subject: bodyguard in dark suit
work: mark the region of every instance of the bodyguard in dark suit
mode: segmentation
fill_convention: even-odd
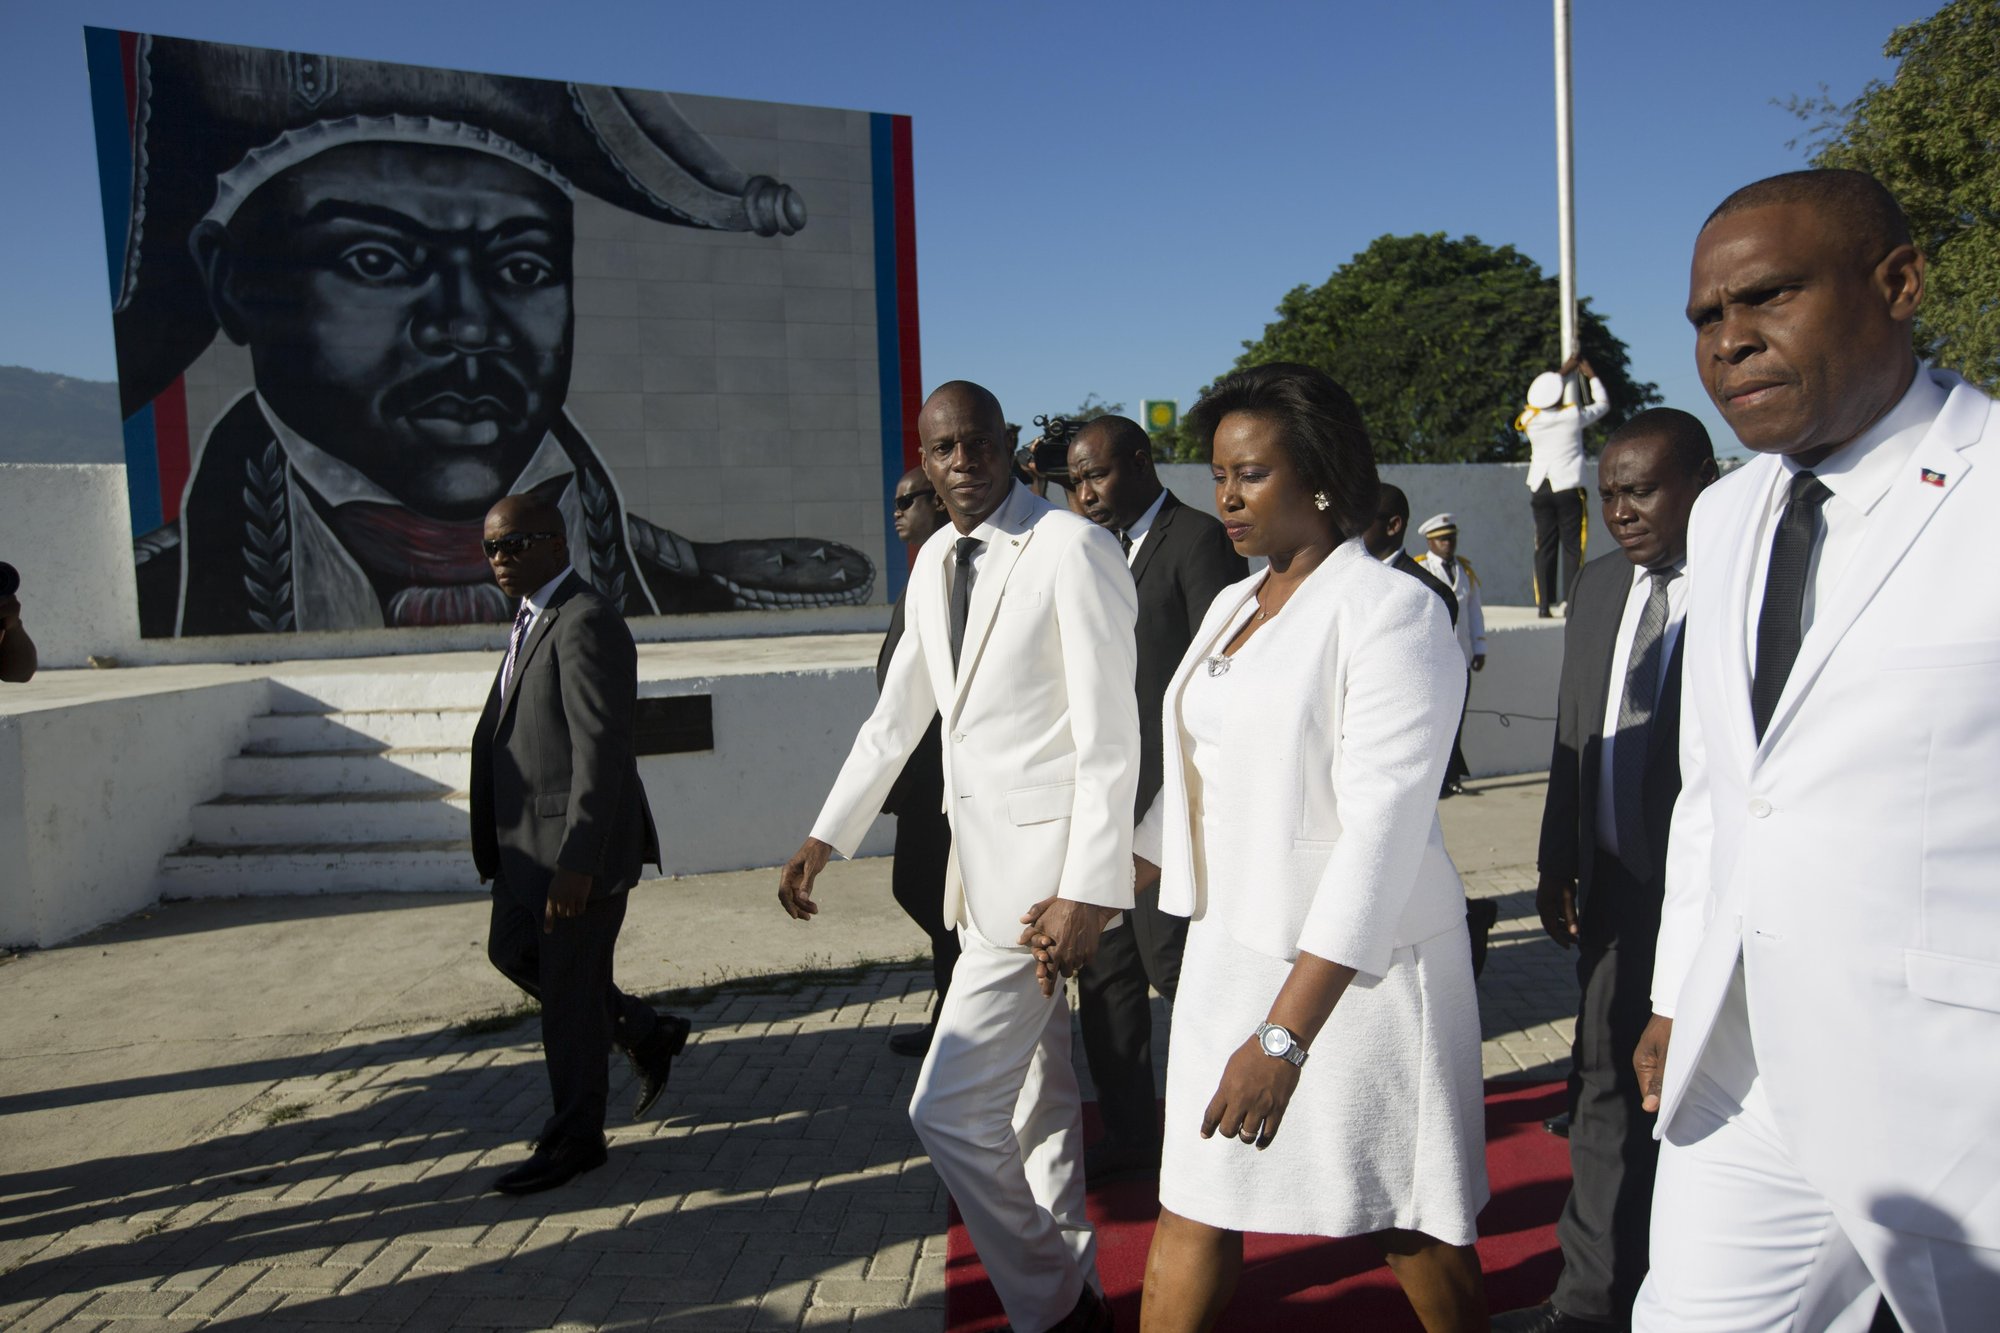
[[[1696,497],[1718,475],[1708,436],[1696,417],[1674,409],[1653,409],[1631,419],[1614,434],[1599,462],[1599,489],[1605,522],[1622,549],[1582,568],[1569,599],[1556,735],[1541,834],[1537,902],[1546,930],[1560,946],[1579,946],[1580,1005],[1576,1023],[1571,1082],[1573,1187],[1557,1228],[1565,1266],[1550,1304],[1496,1318],[1494,1329],[1553,1333],[1624,1328],[1648,1265],[1648,1234],[1657,1150],[1631,1058],[1648,1020],[1670,816],[1680,788],[1678,741],[1688,518]]]
[[[1162,486],[1152,463],[1149,439],[1137,423],[1121,416],[1104,416],[1087,423],[1069,443],[1068,464],[1076,510],[1120,537],[1138,589],[1136,686],[1141,722],[1141,757],[1135,819],[1143,818],[1162,785],[1162,706],[1166,688],[1218,590],[1247,576],[1247,566],[1213,516],[1182,504]],[[1159,1145],[1149,988],[1172,1002],[1176,991],[1188,920],[1159,911],[1155,894],[1141,893],[1124,929],[1105,933],[1095,960],[1079,972],[1079,1020],[1105,1133],[1086,1153],[1086,1177],[1093,1183],[1158,1167]]]
[[[1379,560],[1419,580],[1444,602],[1455,630],[1459,614],[1458,600],[1451,588],[1433,575],[1406,552],[1404,545],[1410,513],[1408,498],[1400,488],[1388,483],[1381,483],[1374,522],[1360,534],[1367,550]]]
[[[609,1050],[615,1042],[631,1059],[640,1084],[635,1120],[656,1100],[689,1030],[686,1020],[657,1014],[613,985],[613,956],[629,890],[646,862],[659,863],[658,843],[632,746],[636,698],[636,650],[621,613],[571,569],[561,513],[547,500],[521,494],[495,504],[484,522],[484,548],[500,588],[520,601],[505,658],[473,737],[471,800],[473,854],[480,877],[493,883],[488,952],[495,967],[540,1002],[543,1047],[555,1105],[530,1159],[494,1182],[503,1193],[528,1193],[554,1187],[604,1162]]]
[[[897,1054],[921,1058],[927,1053],[935,1030],[936,1013],[946,994],[961,948],[957,932],[943,918],[943,896],[951,843],[950,824],[944,812],[940,718],[935,718],[883,803],[883,813],[897,817],[892,867],[892,892],[897,902],[930,939],[934,974],[934,999],[930,1020],[921,1030],[892,1034],[888,1045]],[[894,523],[899,537],[914,549],[950,520],[927,476],[920,468],[910,470],[896,485]],[[879,693],[905,626],[904,604],[899,598],[878,657],[876,676]]]

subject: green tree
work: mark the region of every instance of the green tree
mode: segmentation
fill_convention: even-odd
[[[1354,395],[1383,462],[1439,463],[1512,461],[1526,457],[1526,442],[1511,427],[1533,375],[1559,364],[1558,282],[1510,245],[1494,248],[1470,236],[1455,239],[1438,233],[1379,237],[1316,288],[1301,285],[1286,294],[1262,337],[1246,343],[1237,367],[1292,360],[1324,369]],[[1612,409],[1591,432],[1595,443],[1635,412],[1660,401],[1656,385],[1631,378],[1626,347],[1584,300],[1579,302],[1581,350],[1605,384]]]
[[[1908,215],[1914,238],[1929,260],[1925,298],[1917,319],[1917,338],[1925,355],[1991,390],[2000,390],[2000,4],[1993,0],[1952,0],[1929,18],[1894,30],[1883,52],[1900,63],[1891,82],[1871,81],[1851,103],[1835,104],[1823,88],[1816,98],[1788,103],[1801,118],[1820,122],[1811,133],[1813,165],[1870,172],[1896,195]]]

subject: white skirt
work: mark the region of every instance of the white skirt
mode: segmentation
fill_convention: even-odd
[[[1479,1020],[1467,932],[1462,925],[1415,946],[1396,949],[1386,976],[1355,978],[1316,1039],[1276,1138],[1262,1151],[1232,1138],[1200,1138],[1200,1124],[1229,1058],[1263,1022],[1292,965],[1238,945],[1214,916],[1191,923],[1171,1027],[1160,1203],[1180,1216],[1227,1230],[1339,1237],[1405,1228],[1460,1246],[1476,1240],[1476,1217],[1488,1198]]]

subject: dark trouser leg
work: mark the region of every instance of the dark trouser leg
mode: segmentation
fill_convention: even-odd
[[[657,1020],[643,1004],[617,992],[612,981],[612,958],[626,908],[624,893],[593,899],[580,917],[557,920],[553,933],[542,934],[543,904],[518,901],[496,888],[489,931],[488,955],[495,967],[541,1003],[541,1036],[555,1106],[539,1138],[545,1144],[566,1136],[593,1138],[602,1135],[608,1091],[608,1058],[615,1028],[642,1027],[641,1038]]]
[[[1150,1143],[1156,1136],[1157,1117],[1152,1054],[1149,991],[1135,931],[1128,925],[1103,933],[1095,959],[1079,972],[1079,1020],[1084,1047],[1107,1140],[1136,1146]]]
[[[1097,957],[1079,975],[1079,1023],[1107,1140],[1147,1151],[1158,1140],[1159,1117],[1153,1049],[1150,989],[1156,989],[1171,1002],[1177,986],[1188,921],[1160,912],[1150,894],[1126,916],[1126,925],[1103,935]]]
[[[1557,511],[1557,502],[1548,482],[1544,481],[1532,492],[1531,503],[1535,531],[1533,568],[1535,600],[1538,608],[1546,610],[1561,600],[1557,587],[1557,559],[1561,542]]]
[[[961,948],[956,929],[944,922],[942,911],[944,882],[950,847],[950,827],[943,813],[926,812],[897,815],[891,890],[897,902],[930,939],[933,958],[935,996],[933,1015],[946,994]]]
[[[1573,1051],[1573,1121],[1569,1140],[1574,1184],[1557,1227],[1565,1266],[1552,1300],[1558,1309],[1575,1317],[1624,1324],[1648,1267],[1648,1234],[1658,1147],[1651,1135],[1653,1117],[1644,1114],[1630,1059],[1651,1013],[1650,990],[1659,911],[1658,888],[1638,885],[1607,857],[1599,856],[1585,910],[1578,968],[1582,992]]]
[[[1555,508],[1562,553],[1562,580],[1560,597],[1556,599],[1565,602],[1571,597],[1584,552],[1587,538],[1587,520],[1585,510],[1585,491],[1580,487],[1554,493]]]
[[[1464,759],[1461,742],[1464,722],[1469,701],[1471,674],[1469,665],[1466,674],[1467,687],[1454,737],[1452,749],[1443,783],[1444,789],[1448,790],[1455,785],[1461,784],[1469,774],[1469,767]]]

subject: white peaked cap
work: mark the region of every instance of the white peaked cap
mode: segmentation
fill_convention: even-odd
[[[1527,406],[1542,409],[1554,407],[1561,401],[1563,390],[1563,377],[1556,371],[1543,371],[1532,381],[1527,393]]]
[[[1447,512],[1435,515],[1425,520],[1418,528],[1419,535],[1426,537],[1448,532],[1455,533],[1457,529],[1455,516]]]

